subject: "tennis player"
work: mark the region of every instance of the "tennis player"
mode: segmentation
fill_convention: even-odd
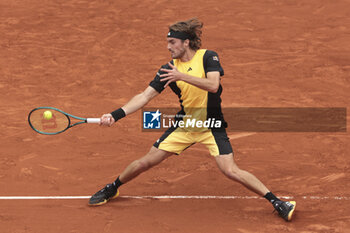
[[[252,174],[239,168],[234,161],[232,148],[225,129],[226,125],[221,109],[221,97],[222,89],[219,78],[225,74],[220,64],[219,58],[216,52],[200,48],[201,44],[201,31],[203,24],[197,19],[192,19],[176,23],[170,26],[167,36],[167,47],[171,54],[172,60],[160,68],[155,77],[143,92],[135,96],[125,105],[111,113],[105,114],[101,117],[101,126],[110,126],[124,117],[140,109],[157,96],[168,86],[179,98],[181,109],[178,116],[191,116],[191,119],[185,119],[180,117],[179,121],[192,120],[203,120],[214,119],[222,122],[215,127],[188,128],[178,126],[169,128],[153,145],[148,153],[141,158],[132,162],[113,183],[109,184],[93,195],[89,201],[89,205],[101,205],[112,199],[117,198],[119,194],[119,187],[172,155],[180,153],[195,143],[203,143],[215,159],[220,170],[230,179],[240,183],[252,191],[270,201],[281,217],[287,221],[291,220],[296,204],[292,201],[288,202],[282,201],[278,198],[260,181]]]

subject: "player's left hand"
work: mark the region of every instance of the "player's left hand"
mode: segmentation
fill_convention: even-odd
[[[159,76],[162,78],[161,81],[167,81],[167,82],[164,86],[165,89],[171,82],[175,82],[181,80],[183,75],[183,73],[179,72],[177,68],[169,62],[168,65],[173,69],[166,69],[162,68],[159,70],[166,72],[166,73]]]

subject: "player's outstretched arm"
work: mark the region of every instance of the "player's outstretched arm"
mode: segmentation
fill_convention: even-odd
[[[159,94],[153,87],[149,86],[143,91],[143,92],[135,96],[126,104],[121,108],[125,111],[125,114],[128,115],[138,110],[144,106],[151,100]]]
[[[122,107],[111,113],[106,114],[102,115],[100,123],[100,125],[105,126],[110,126],[114,124],[115,122],[123,117],[132,113],[138,110],[147,104],[148,102],[159,94],[153,87],[149,86],[141,93],[136,95],[132,98]]]

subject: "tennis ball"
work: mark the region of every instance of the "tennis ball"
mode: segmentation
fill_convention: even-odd
[[[52,112],[49,110],[45,111],[43,114],[43,118],[47,120],[50,120],[52,117]]]

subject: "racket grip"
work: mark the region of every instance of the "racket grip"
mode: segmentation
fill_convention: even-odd
[[[87,118],[86,121],[88,123],[92,123],[99,124],[100,122],[100,118]]]

